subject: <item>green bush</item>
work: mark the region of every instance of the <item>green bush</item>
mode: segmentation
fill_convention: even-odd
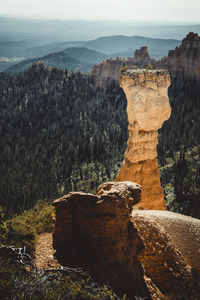
[[[148,64],[145,69],[148,70],[153,70],[153,68],[152,64]]]
[[[125,66],[121,68],[120,67],[120,71],[122,74],[126,72],[125,71],[129,69],[129,66],[125,65],[127,66]]]
[[[135,70],[138,69],[139,69],[139,67],[135,65],[131,65],[131,68]]]
[[[46,201],[39,200],[33,208],[29,210],[25,210],[22,214],[14,216],[14,217],[6,221],[7,236],[5,241],[7,245],[13,245],[16,247],[25,247],[28,252],[33,255],[34,254],[36,239],[37,241],[37,235],[46,232],[53,232],[53,224],[54,210],[53,206]]]

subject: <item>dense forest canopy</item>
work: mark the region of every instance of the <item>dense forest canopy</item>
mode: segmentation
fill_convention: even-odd
[[[98,184],[117,174],[113,174],[116,164],[121,163],[127,139],[127,119],[125,111],[126,103],[123,92],[119,88],[114,86],[108,91],[95,87],[92,77],[78,73],[69,72],[54,68],[47,68],[41,63],[36,63],[27,71],[11,77],[1,72],[0,79],[1,84],[0,97],[1,101],[0,120],[1,151],[0,174],[0,183],[1,205],[6,208],[9,215],[22,211],[32,206],[36,200],[46,198],[54,198],[75,189],[89,191],[94,191]]]
[[[189,79],[183,81],[178,78],[173,78],[169,91],[169,97],[172,108],[172,113],[170,119],[164,123],[163,127],[160,131],[159,137],[158,152],[159,157],[161,178],[169,209],[178,212],[200,218],[200,151],[200,87],[197,82]]]

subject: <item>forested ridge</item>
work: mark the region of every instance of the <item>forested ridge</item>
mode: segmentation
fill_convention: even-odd
[[[78,73],[69,72],[54,68],[49,68],[40,63],[36,63],[27,71],[23,72],[16,76],[10,76],[0,72],[0,106],[0,149],[1,155],[0,160],[0,185],[1,205],[6,211],[7,215],[12,215],[31,207],[39,199],[52,199],[72,190],[94,191],[100,183],[116,175],[117,169],[122,161],[127,139],[127,119],[125,111],[126,103],[123,92],[119,88],[114,86],[109,90],[105,90],[95,87],[92,77]]]
[[[0,203],[8,217],[33,206],[38,199],[54,199],[59,196],[74,190],[94,192],[97,186],[103,182],[114,179],[117,174],[121,164],[128,137],[126,107],[126,101],[124,93],[114,81],[108,88],[102,88],[96,87],[91,76],[75,72],[47,67],[41,63],[36,63],[27,70],[12,76],[0,72],[0,153]],[[178,80],[173,80],[169,91],[169,95],[172,108],[171,118],[164,125],[159,134],[158,158],[162,182],[166,197],[167,205],[169,209],[196,217],[200,217],[199,205],[200,187],[200,165],[199,160],[200,146],[200,109],[199,88],[196,82],[189,81],[182,83]]]

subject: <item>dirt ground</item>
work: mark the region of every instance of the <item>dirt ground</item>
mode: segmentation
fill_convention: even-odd
[[[53,256],[55,252],[52,245],[52,233],[44,233],[40,235],[39,234],[38,240],[36,245],[35,258],[35,263],[38,269],[61,268],[60,267],[60,266],[56,259]]]

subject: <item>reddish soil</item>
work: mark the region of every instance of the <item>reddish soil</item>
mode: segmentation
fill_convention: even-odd
[[[61,266],[53,256],[55,252],[52,245],[52,233],[44,233],[40,235],[39,234],[38,240],[36,245],[35,258],[35,263],[38,269],[39,269],[60,268]]]

